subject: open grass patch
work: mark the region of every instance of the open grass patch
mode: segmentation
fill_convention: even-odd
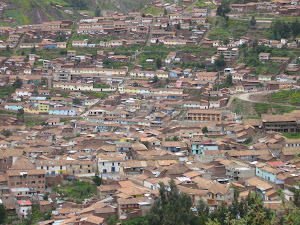
[[[300,132],[296,132],[298,133],[282,133],[283,136],[289,139],[300,139]]]
[[[230,37],[239,38],[245,35],[247,31],[249,26],[249,22],[247,21],[240,20],[234,19],[229,19],[227,22],[224,18],[220,17],[219,17],[216,22],[216,26],[212,32],[210,33],[209,38],[213,40],[224,40],[230,38]]]
[[[89,96],[96,97],[97,98],[104,99],[109,95],[107,93],[101,92],[82,92],[82,94]]]
[[[44,122],[45,124],[45,120],[37,120],[35,121],[27,121],[25,124],[26,127],[30,127],[43,124]]]
[[[74,200],[76,202],[80,202],[84,200],[85,199],[90,198],[96,195],[97,193],[97,189],[95,184],[93,183],[83,182],[85,181],[72,180],[74,181],[67,181],[60,185],[61,186],[56,186],[53,190],[58,193],[60,194],[61,198],[70,200]]]

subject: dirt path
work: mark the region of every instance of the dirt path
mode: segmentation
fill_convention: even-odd
[[[260,97],[261,97],[271,93],[278,92],[279,90],[274,91],[274,90],[270,91],[265,91],[253,93],[247,93],[239,94],[241,95],[235,97],[239,97],[238,98],[245,101],[256,102],[270,104],[278,105],[283,106],[293,107],[300,108],[300,106],[296,106],[288,104],[276,103],[268,101],[265,101],[262,99]],[[259,97],[259,98],[256,99],[255,98],[255,97]]]

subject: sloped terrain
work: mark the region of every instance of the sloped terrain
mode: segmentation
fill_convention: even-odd
[[[61,20],[66,19],[77,20],[81,18],[79,14],[80,11],[86,12],[93,17],[97,5],[100,9],[100,11],[106,10],[119,11],[125,13],[134,11],[138,11],[145,7],[147,0],[5,0],[3,1],[9,4],[9,9],[4,11],[3,18],[11,18],[14,20],[16,25],[30,24],[34,24],[39,23],[50,21]],[[73,15],[66,14],[64,11],[66,9],[73,11]],[[2,25],[6,25],[2,20]]]

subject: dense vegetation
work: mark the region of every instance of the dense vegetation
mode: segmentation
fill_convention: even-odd
[[[282,38],[286,38],[297,37],[300,33],[300,24],[298,20],[294,20],[293,22],[285,22],[281,20],[275,20],[272,24],[269,32],[268,33],[268,38],[272,39],[279,40]]]
[[[263,201],[262,197],[258,194],[250,192],[246,199],[239,200],[239,193],[238,189],[234,188],[234,198],[232,204],[227,206],[223,203],[216,211],[210,211],[208,205],[202,200],[200,200],[196,208],[192,210],[192,201],[188,194],[180,193],[173,179],[171,180],[168,187],[161,183],[159,190],[159,196],[155,201],[150,213],[146,217],[138,218],[122,223],[122,225],[198,225],[202,224],[213,225],[223,225],[227,224],[238,225],[260,225],[267,224],[271,225],[280,224],[296,224],[300,221],[298,204],[300,199],[297,197],[294,202],[294,205],[283,202],[282,207],[284,210],[284,214],[282,218],[277,218],[275,212],[265,207]],[[298,190],[292,190],[298,197]],[[281,191],[278,192],[283,199]]]
[[[78,203],[81,203],[82,200],[89,198],[97,194],[97,189],[95,184],[84,182],[83,181],[81,182],[77,180],[75,180],[73,181],[67,182],[58,186],[57,185],[54,189],[55,192],[59,193],[61,197],[67,199],[72,200]]]
[[[268,96],[268,100],[271,102],[280,103],[288,103],[292,105],[300,105],[300,90],[284,90],[277,92],[273,93]]]
[[[264,63],[259,61],[259,54],[263,52],[270,53],[272,57],[291,57],[291,58],[295,56],[289,49],[285,47],[280,48],[272,48],[267,46],[259,45],[258,46],[257,40],[254,40],[252,48],[249,48],[245,45],[241,46],[240,49],[241,57],[240,62],[242,62],[246,64],[246,66],[251,67],[255,67],[254,74],[256,75],[267,74],[265,73],[272,74],[277,74],[279,71],[282,64],[269,61]]]

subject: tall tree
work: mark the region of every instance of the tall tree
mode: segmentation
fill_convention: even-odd
[[[96,174],[93,178],[93,182],[94,182],[96,186],[100,186],[102,183],[102,178],[97,175]]]
[[[250,21],[250,26],[255,27],[256,23],[256,20],[254,16],[253,15]]]
[[[22,80],[17,76],[17,77],[14,83],[13,82],[13,87],[16,88],[21,88],[23,84]]]
[[[226,19],[227,20],[228,20],[228,16],[225,14],[228,14],[230,11],[230,6],[229,1],[225,1],[223,0],[221,4],[221,5],[218,6],[217,11],[217,15],[222,17]]]
[[[101,15],[100,8],[98,7],[96,7],[95,12],[95,17],[99,17]]]
[[[204,134],[208,133],[208,128],[206,126],[202,128],[202,133]]]
[[[156,65],[158,69],[160,69],[162,65],[162,61],[161,58],[157,58],[156,61]]]
[[[224,57],[224,55],[222,54],[216,59],[214,64],[216,68],[218,71],[224,69],[226,64]]]
[[[231,87],[233,84],[232,76],[230,73],[226,78],[225,84],[227,87]]]
[[[19,108],[17,115],[17,119],[20,121],[24,121],[24,110],[22,107],[20,110]]]
[[[182,224],[190,225],[194,218],[194,215],[190,209],[192,206],[192,201],[190,197],[186,194],[180,193],[176,185],[173,179],[169,182],[169,188],[162,183],[160,183],[159,194],[161,196],[156,199],[154,204],[148,217],[150,225],[184,225]]]
[[[0,224],[4,224],[7,217],[7,213],[4,205],[2,204],[0,204]]]

